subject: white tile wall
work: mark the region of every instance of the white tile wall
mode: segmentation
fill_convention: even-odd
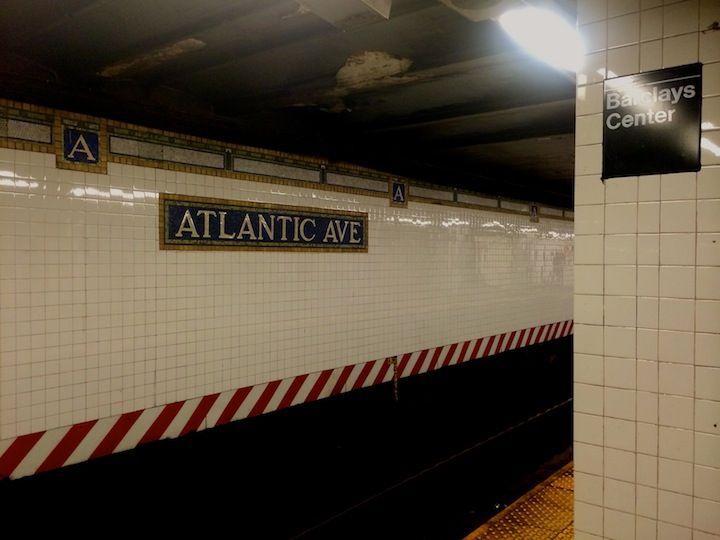
[[[604,297],[582,306],[583,329],[575,334],[575,380],[582,383],[584,397],[595,396],[592,411],[583,416],[581,438],[575,437],[578,470],[595,476],[592,485],[603,493],[589,493],[591,485],[585,481],[583,499],[577,501],[576,538],[720,540],[720,290],[720,159],[707,149],[703,150],[701,172],[598,180],[598,157],[602,134],[596,118],[602,110],[602,73],[618,75],[704,61],[703,120],[720,125],[720,32],[700,32],[720,18],[720,3],[716,0],[587,0],[578,2],[578,25],[590,44],[586,65],[577,76],[577,125],[582,127],[582,137],[577,138],[575,197],[578,222],[576,241],[576,297]],[[712,128],[701,135],[717,145],[720,131]],[[604,357],[603,372],[598,369],[599,357]]]
[[[1,149],[0,162],[0,439],[240,387],[568,318],[572,318],[572,223],[544,218],[532,225],[524,216],[412,203],[408,209],[390,208],[386,199],[303,188],[250,182],[110,163],[107,176],[56,169],[53,155]],[[369,212],[369,253],[191,252],[158,250],[158,192]]]

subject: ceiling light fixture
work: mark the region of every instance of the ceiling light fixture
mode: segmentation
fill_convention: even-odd
[[[575,72],[581,67],[584,54],[584,47],[580,36],[575,28],[559,15],[549,10],[531,7],[507,11],[502,14],[499,19],[502,28],[529,53],[541,60],[557,68]]]

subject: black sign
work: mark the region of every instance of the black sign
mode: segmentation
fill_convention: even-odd
[[[310,208],[161,194],[160,199],[160,248],[185,250],[204,249],[226,250],[249,249],[259,250],[268,249],[280,250],[297,249],[304,250],[367,251],[368,217],[365,213],[325,210]]]
[[[699,63],[610,79],[606,79],[604,87],[603,125],[603,162],[602,179],[618,177],[700,170],[700,140],[702,85],[702,64]]]

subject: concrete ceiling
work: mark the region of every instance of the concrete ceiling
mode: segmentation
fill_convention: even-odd
[[[574,153],[574,77],[544,66],[519,50],[487,15],[511,0],[66,0],[4,0],[0,17],[0,96],[240,143],[343,160],[434,183],[565,206],[571,206]],[[571,12],[574,1],[554,2]]]

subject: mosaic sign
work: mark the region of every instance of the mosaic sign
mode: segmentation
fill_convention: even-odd
[[[93,164],[99,163],[100,157],[100,151],[99,134],[96,132],[65,127],[63,135],[63,153],[64,159],[71,162]]]
[[[700,170],[700,148],[702,85],[702,64],[693,64],[605,80],[604,91],[603,124],[603,158],[602,179],[619,177]]]
[[[324,210],[301,207],[265,204],[185,196],[160,194],[160,248],[186,250],[314,250],[367,252],[368,247],[368,217],[366,213]]]
[[[407,207],[408,201],[408,183],[396,180],[392,180],[390,187],[390,203],[392,206]]]

